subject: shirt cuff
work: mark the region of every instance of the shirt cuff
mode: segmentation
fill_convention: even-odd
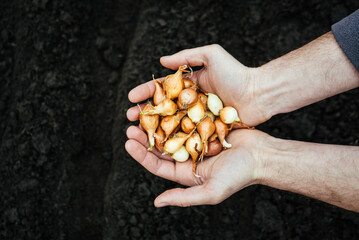
[[[359,72],[359,10],[356,10],[355,12],[336,23],[332,25],[331,29],[336,40],[343,51],[354,66]]]

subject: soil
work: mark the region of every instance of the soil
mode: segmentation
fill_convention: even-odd
[[[218,205],[183,208],[171,207],[156,209],[153,205],[154,198],[163,191],[178,185],[150,174],[131,158],[124,149],[126,138],[125,132],[130,123],[126,118],[126,109],[130,107],[127,96],[130,89],[151,79],[152,74],[159,76],[171,73],[160,65],[159,58],[186,48],[218,43],[245,65],[258,66],[301,46],[330,30],[331,25],[359,7],[357,0],[341,1],[291,1],[223,1],[201,0],[188,2],[182,1],[117,1],[113,0],[57,1],[40,0],[24,1],[2,0],[0,6],[0,239],[240,239],[359,239],[359,215],[303,196],[262,186],[248,187]],[[359,91],[357,89],[333,97],[291,113],[277,116],[257,128],[277,137],[322,143],[359,145]]]

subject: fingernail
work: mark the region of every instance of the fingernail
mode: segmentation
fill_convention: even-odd
[[[169,204],[165,202],[160,202],[162,203],[158,203],[156,207],[164,207],[169,205]]]

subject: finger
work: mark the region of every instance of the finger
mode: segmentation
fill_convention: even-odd
[[[149,81],[138,86],[131,90],[128,95],[128,98],[131,102],[136,103],[143,101],[153,96],[155,91],[155,85],[153,81]]]
[[[179,52],[169,56],[165,56],[160,59],[161,64],[165,67],[175,70],[179,68],[178,67],[186,64],[190,66],[207,66],[208,64],[208,60],[214,47],[213,45],[208,45],[210,46],[207,46],[195,48],[183,50]]]
[[[176,162],[162,160],[146,149],[142,144],[135,140],[131,139],[126,142],[125,147],[126,151],[138,162],[149,171],[155,175],[173,181],[186,185],[193,185],[193,179],[191,182],[191,170],[192,164],[188,161],[179,164]]]
[[[141,107],[136,106],[132,107],[129,109],[127,111],[126,115],[129,121],[135,121],[139,120],[140,113],[140,107],[142,109],[148,104],[146,103],[144,103],[139,105]]]
[[[156,207],[173,206],[185,207],[199,205],[204,205],[208,204],[212,205],[221,202],[223,199],[216,193],[215,189],[211,188],[209,184],[205,184],[203,185],[199,185],[191,187],[185,189],[181,188],[177,188],[168,190],[161,194],[155,199],[154,204]]]
[[[155,90],[155,86],[154,81],[149,81],[147,82],[142,84],[136,87],[129,92],[128,97],[131,102],[136,103],[143,101],[150,98],[154,95]],[[163,78],[159,78],[156,80],[161,81],[162,81]]]
[[[131,139],[138,141],[141,144],[147,148],[149,148],[150,145],[148,139],[147,134],[142,130],[138,127],[134,126],[130,126],[127,130],[126,133],[128,138]],[[164,155],[160,152],[154,147],[152,150],[152,153],[154,154],[159,158],[163,158],[161,159],[168,160],[173,161],[173,160],[168,154]]]

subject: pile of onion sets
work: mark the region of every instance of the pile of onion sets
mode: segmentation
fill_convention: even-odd
[[[184,77],[183,73],[188,71],[188,66],[184,65],[179,67],[176,73],[166,76],[162,81],[154,80],[155,86],[155,91],[152,102],[150,102],[141,110],[140,117],[140,124],[146,132],[148,136],[150,147],[147,149],[151,151],[154,146],[164,154],[169,154],[175,160],[179,162],[186,162],[191,156],[193,163],[193,172],[194,176],[199,177],[196,173],[196,167],[198,162],[203,160],[204,156],[213,156],[219,154],[223,149],[227,149],[233,146],[224,139],[232,129],[235,124],[249,129],[253,128],[242,123],[235,108],[228,106],[224,107],[222,101],[217,95],[210,93],[204,93],[197,84],[188,78]]]

